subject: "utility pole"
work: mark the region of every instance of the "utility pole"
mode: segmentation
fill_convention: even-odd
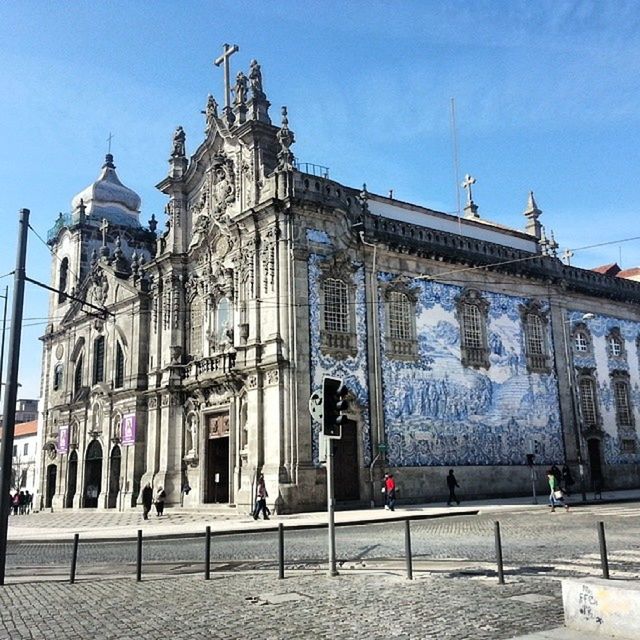
[[[30,211],[22,208],[20,212],[18,246],[14,279],[13,300],[9,346],[9,372],[4,399],[4,419],[3,432],[0,450],[0,586],[5,584],[8,518],[9,514],[9,496],[11,477],[16,404],[17,398],[19,361],[24,297],[26,253]]]

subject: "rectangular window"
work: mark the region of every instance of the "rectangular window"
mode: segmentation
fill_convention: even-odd
[[[468,304],[464,304],[463,309],[463,346],[470,349],[480,349],[483,347],[482,332],[482,322],[480,312],[476,305]]]
[[[124,385],[124,355],[122,347],[119,342],[117,345],[116,353],[115,379],[114,384],[115,388],[122,388]]]
[[[594,384],[592,380],[588,379],[581,380],[579,385],[582,416],[585,426],[597,425],[597,419],[595,395]]]
[[[532,314],[528,314],[527,319],[527,343],[528,353],[530,356],[545,355],[543,324],[541,319],[538,315]]]
[[[17,445],[14,445],[13,448],[13,457],[16,458],[18,454],[18,452],[17,454],[18,449]]]
[[[25,469],[21,471],[20,487],[26,487],[27,481],[27,470]]]
[[[190,353],[193,355],[201,355],[202,351],[202,304],[200,298],[196,298],[191,302],[190,325]]]
[[[94,342],[94,369],[93,384],[99,383],[104,381],[104,368],[105,346],[105,341],[104,336],[99,336]]]
[[[614,388],[616,412],[617,420],[619,425],[630,426],[632,424],[628,388],[627,382],[622,381],[616,381],[614,384]]]
[[[625,453],[636,453],[636,441],[631,439],[623,439],[622,442],[622,452]]]
[[[325,330],[331,332],[347,333],[349,331],[348,312],[347,286],[343,281],[330,278],[324,281],[324,318]]]
[[[25,443],[23,449],[23,455],[26,456],[28,455],[28,443]]]
[[[400,292],[391,292],[389,295],[389,330],[391,339],[408,340],[412,340],[411,329],[411,308],[407,296]]]

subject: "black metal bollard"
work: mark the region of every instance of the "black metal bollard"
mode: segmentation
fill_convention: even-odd
[[[604,521],[598,521],[598,533],[600,550],[601,564],[603,576],[604,579],[610,579],[605,535],[604,525]]]
[[[410,519],[407,518],[405,521],[405,552],[406,572],[406,576],[408,580],[413,580],[412,563],[411,536],[410,527]]]
[[[498,521],[495,521],[494,525],[495,539],[495,543],[497,563],[498,575],[499,584],[505,584],[504,578],[503,563],[502,550],[500,530],[500,525]]]
[[[278,523],[278,552],[279,572],[278,579],[284,579],[284,528],[283,523]]]
[[[70,585],[75,583],[76,570],[77,564],[77,558],[79,538],[79,534],[77,532],[74,536],[72,556],[70,578]]]
[[[211,538],[211,526],[206,526],[205,543],[205,580],[210,580],[210,560]]]
[[[136,578],[137,582],[140,582],[142,578],[142,530],[138,530],[137,539],[137,557]]]

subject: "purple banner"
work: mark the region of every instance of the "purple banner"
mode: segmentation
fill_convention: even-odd
[[[123,415],[122,422],[122,427],[121,429],[122,433],[121,442],[123,445],[131,445],[135,444],[136,438],[136,415],[134,414]]]
[[[58,441],[57,445],[58,453],[63,454],[68,453],[69,441],[69,429],[68,425],[64,425],[59,427],[58,432]]]

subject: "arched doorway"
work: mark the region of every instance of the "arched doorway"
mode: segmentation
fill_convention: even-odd
[[[54,497],[56,489],[57,467],[55,464],[50,464],[47,466],[46,479],[46,486],[45,503],[45,507],[48,508],[52,507],[53,495]]]
[[[83,496],[83,507],[90,508],[94,508],[98,506],[98,497],[101,491],[102,461],[103,454],[101,445],[97,440],[93,440],[87,448],[85,466],[85,480]]]
[[[77,478],[78,458],[77,453],[74,449],[69,456],[68,467],[68,472],[67,491],[65,507],[68,508],[73,508],[73,502],[77,488]]]
[[[111,451],[110,460],[109,486],[108,499],[108,508],[115,508],[117,505],[117,499],[120,488],[121,451],[119,446],[115,445]]]
[[[597,438],[592,438],[588,440],[588,452],[591,477],[592,490],[597,493],[601,491],[603,482],[600,444],[600,440]]]

